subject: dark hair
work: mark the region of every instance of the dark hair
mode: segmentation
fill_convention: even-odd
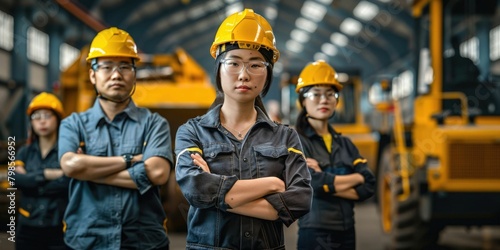
[[[268,92],[270,88],[272,82],[273,74],[273,64],[271,59],[267,54],[267,49],[263,48],[259,49],[259,51],[264,57],[266,61],[270,63],[270,65],[267,69],[267,75],[264,87],[262,91],[255,101],[255,106],[259,107],[267,116],[267,112],[265,106],[262,99]],[[215,60],[215,64],[214,71],[216,86],[216,97],[214,101],[211,105],[209,109],[210,110],[220,104],[224,103],[224,96],[222,87],[221,83],[220,72],[221,60],[224,59],[225,55],[229,50],[226,51],[218,55]]]
[[[309,122],[307,120],[307,112],[302,103],[303,103],[304,99],[305,99],[304,94],[308,92],[313,86],[307,86],[301,89],[300,88],[298,95],[298,99],[301,109],[297,117],[295,127],[297,132],[302,135],[305,136],[305,128],[309,126]]]

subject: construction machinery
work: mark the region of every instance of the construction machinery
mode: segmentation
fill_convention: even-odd
[[[500,22],[499,3],[495,0],[474,1],[470,0],[420,0],[412,2],[412,9],[415,20],[415,67],[409,81],[396,78],[387,79],[372,87],[370,98],[386,124],[384,130],[390,140],[384,145],[377,169],[379,209],[383,231],[390,235],[392,249],[432,249],[439,239],[439,232],[447,226],[477,226],[500,225],[500,91],[497,48],[500,30],[497,26]],[[452,52],[451,40],[457,41],[462,44]],[[453,54],[462,57],[457,65],[451,59]]]
[[[152,112],[157,112],[168,120],[170,127],[170,134],[174,145],[177,128],[191,118],[204,114],[215,99],[216,91],[204,69],[189,55],[184,50],[179,48],[172,54],[145,55],[141,54],[141,59],[136,66],[137,82],[135,91],[132,97],[137,106],[147,108]],[[68,69],[61,73],[60,82],[60,95],[67,114],[85,111],[93,105],[97,94],[89,78],[89,66],[86,60],[89,48],[84,46],[79,57]],[[175,175],[172,171],[169,181],[162,189],[162,199],[167,216],[167,228],[171,231],[186,231],[186,219],[188,204],[184,198],[175,179]]]
[[[360,153],[367,161],[369,168],[374,172],[378,158],[377,154],[378,150],[378,135],[372,132],[372,128],[365,122],[363,114],[361,110],[362,90],[362,81],[359,72],[352,70],[347,71],[338,72],[340,82],[343,86],[334,116],[331,120],[332,125],[336,131],[351,139],[358,149]]]

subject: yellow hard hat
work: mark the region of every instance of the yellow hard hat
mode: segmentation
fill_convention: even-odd
[[[304,68],[300,74],[297,85],[296,90],[297,94],[303,88],[307,86],[318,85],[331,85],[335,86],[338,91],[341,91],[343,87],[337,79],[337,74],[335,70],[327,63],[323,60],[319,60],[309,64]]]
[[[89,52],[87,59],[86,57],[87,62],[94,58],[105,57],[126,57],[133,58],[140,61],[140,57],[138,56],[136,44],[131,36],[126,31],[119,29],[115,27],[112,27],[101,31],[96,35],[91,44]]]
[[[216,58],[218,54],[218,47],[227,43],[232,43],[236,42],[240,48],[257,50],[263,47],[269,50],[272,50],[273,54],[272,62],[275,63],[278,59],[280,55],[275,43],[275,38],[271,26],[265,18],[255,12],[251,9],[247,9],[233,14],[229,16],[223,21],[218,30],[210,50],[212,57]],[[225,50],[221,48],[223,52]]]
[[[27,114],[30,115],[35,111],[39,109],[50,109],[57,113],[61,119],[64,117],[64,111],[63,106],[60,100],[54,95],[50,93],[44,92],[42,92],[33,98],[27,109]]]

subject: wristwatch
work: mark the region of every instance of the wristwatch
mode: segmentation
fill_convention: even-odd
[[[132,160],[134,156],[131,154],[123,154],[122,156],[125,161],[126,165],[126,167],[127,169],[131,167],[132,163]]]

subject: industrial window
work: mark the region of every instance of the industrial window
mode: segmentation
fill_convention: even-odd
[[[473,62],[477,64],[479,61],[479,41],[477,37],[473,37],[463,42],[460,46],[460,54],[461,56],[470,58]]]
[[[393,79],[393,84],[392,95],[394,99],[401,99],[410,95],[413,91],[413,75],[412,71],[408,70],[406,70]]]
[[[80,51],[74,47],[68,44],[64,43],[60,45],[60,70],[63,71],[67,69],[75,60],[79,55]]]
[[[43,32],[33,27],[28,27],[28,37],[27,41],[28,45],[27,50],[28,50],[27,57],[34,62],[36,62],[42,65],[47,65],[49,60],[49,36]]]
[[[500,25],[491,30],[490,33],[490,57],[491,61],[494,61],[500,58]]]
[[[5,13],[0,11],[0,48],[2,48],[9,51],[13,49],[13,17]]]

